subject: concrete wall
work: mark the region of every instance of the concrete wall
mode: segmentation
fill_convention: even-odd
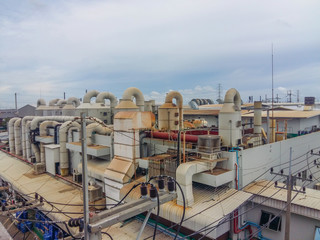
[[[292,170],[293,172],[301,168],[307,169],[307,161],[305,156],[298,159],[295,159],[306,153],[311,149],[316,148],[320,146],[320,132],[313,133],[278,142],[249,149],[244,150],[239,152],[240,174],[240,187],[245,185],[256,179],[260,175],[267,170],[276,165],[280,164],[284,164],[283,166],[274,168],[275,173],[281,170],[279,169],[286,168],[283,174],[288,174],[288,165],[290,150],[291,146],[293,150],[292,155],[293,162]],[[267,179],[271,180],[274,176],[268,173],[263,176],[263,179]],[[310,167],[313,167],[313,160],[317,158],[313,156],[309,158]],[[316,168],[310,169],[313,173],[318,172]],[[319,173],[316,173],[314,176],[319,177]],[[313,184],[307,186],[312,188]],[[297,183],[299,186],[299,181]],[[306,159],[303,161],[301,160]]]
[[[290,240],[313,240],[316,228],[320,226],[320,221],[302,216],[294,214],[291,215],[291,219]],[[272,213],[275,215],[279,214],[280,210],[268,207],[263,206],[253,205],[251,203],[247,205],[247,209],[253,209],[246,213],[246,220],[254,222],[259,224],[261,215],[261,210]],[[285,211],[283,211],[281,215],[281,231],[276,231],[266,228],[262,230],[262,235],[270,239],[284,239],[285,229]],[[253,228],[254,233],[258,229]],[[257,206],[254,209],[253,206]]]

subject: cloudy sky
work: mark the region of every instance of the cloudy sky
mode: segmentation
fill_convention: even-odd
[[[86,90],[110,91],[120,98],[123,92],[129,86],[139,87],[147,99],[155,99],[159,102],[164,101],[164,94],[170,90],[178,90],[184,95],[185,103],[192,98],[210,98],[214,100],[218,98],[218,85],[221,84],[223,92],[232,87],[238,89],[244,101],[248,101],[248,96],[253,96],[257,100],[266,95],[271,98],[271,47],[273,42],[274,50],[274,81],[275,93],[284,100],[288,89],[295,95],[298,89],[301,100],[305,95],[320,98],[320,0],[268,0],[251,1],[247,0],[163,0],[159,1],[145,0],[57,0],[53,1],[35,0],[2,0],[0,4],[0,108],[14,107],[14,93],[18,93],[18,104],[22,107],[25,103],[34,104],[40,96],[48,101],[54,98],[62,98],[65,91],[67,98],[73,96],[82,98]]]

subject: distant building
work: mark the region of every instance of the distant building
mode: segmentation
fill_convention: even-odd
[[[28,104],[24,106],[18,109],[19,110],[13,109],[0,109],[0,130],[5,130],[6,128],[7,123],[9,120],[10,119],[14,117],[22,117],[20,118],[27,116],[34,116],[35,114],[35,107]]]

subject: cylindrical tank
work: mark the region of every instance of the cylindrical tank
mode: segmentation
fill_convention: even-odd
[[[257,134],[261,134],[262,117],[262,102],[260,101],[255,101],[254,104],[254,133]]]

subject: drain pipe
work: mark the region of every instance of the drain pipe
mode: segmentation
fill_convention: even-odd
[[[110,134],[113,130],[112,128],[103,126],[99,123],[94,122],[86,126],[87,144],[87,146],[93,145],[92,140],[92,136],[94,132],[104,135],[110,135]]]
[[[22,151],[21,146],[21,119],[19,119],[15,121],[14,126],[14,137],[15,139],[14,138],[15,144],[15,154],[20,156]]]
[[[14,137],[14,125],[15,121],[16,121],[21,118],[15,117],[13,118],[11,118],[8,123],[9,139],[9,148],[11,153],[15,154],[15,150]]]

